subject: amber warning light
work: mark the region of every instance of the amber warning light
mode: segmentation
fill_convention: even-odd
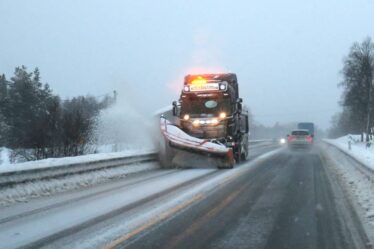
[[[205,91],[209,91],[226,90],[226,87],[223,87],[223,88],[219,85],[223,85],[217,82],[208,82],[208,80],[201,76],[197,76],[197,77],[190,81],[188,84],[184,86],[184,91],[187,92],[194,92]]]
[[[202,85],[207,83],[207,80],[200,76],[199,76],[190,82],[192,83],[190,84],[197,85]]]

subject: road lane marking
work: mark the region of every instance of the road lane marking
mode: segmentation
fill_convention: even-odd
[[[203,194],[199,194],[197,195],[196,195],[192,198],[182,203],[171,209],[166,211],[158,216],[150,220],[146,223],[137,228],[131,232],[124,235],[114,240],[108,244],[102,247],[102,249],[110,249],[114,248],[129,239],[158,223],[164,220],[165,220],[173,215],[183,209],[204,198],[205,197]]]
[[[156,224],[165,220],[181,210],[194,203],[201,200],[207,196],[203,194],[196,194],[190,199],[180,204],[169,210],[167,210],[156,217],[141,225],[134,230],[125,234],[103,246],[102,249],[111,249],[116,247],[135,236],[151,227]],[[263,154],[259,156],[252,161],[248,162],[252,166],[248,167],[248,165],[243,167],[239,167],[235,169],[227,171],[228,175],[227,176],[223,175],[222,179],[219,179],[215,185],[215,189],[220,188],[239,176],[243,174],[242,173],[252,169],[254,165],[259,165],[268,160],[277,154],[281,151],[281,149],[277,149]],[[243,189],[243,186],[242,188],[228,196],[222,204],[212,210],[217,210],[218,207],[223,207],[232,201]]]
[[[160,215],[137,228],[131,232],[128,233],[114,240],[108,244],[103,246],[102,249],[110,249],[114,248],[129,239],[146,230],[156,224],[165,220],[181,210],[194,203],[201,200],[206,197],[204,194],[199,194],[177,206],[171,209],[166,211]],[[210,213],[223,205],[227,205],[233,199],[242,191],[242,187],[240,190],[233,193],[226,198],[223,203],[222,203],[217,207],[213,209]],[[238,176],[236,174],[231,176],[226,177],[219,182],[217,186],[218,188],[230,182]]]
[[[172,240],[170,244],[167,248],[177,248],[177,244],[193,234],[196,230],[200,227],[208,220],[215,216],[231,203],[247,186],[245,185],[239,189],[229,195],[217,206],[204,215],[201,219],[198,219],[198,221],[192,224],[181,234],[180,234],[173,239]]]

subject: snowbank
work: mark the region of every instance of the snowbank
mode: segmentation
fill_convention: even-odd
[[[344,187],[348,192],[351,199],[353,203],[358,203],[361,208],[362,212],[361,211],[364,222],[364,227],[372,241],[374,238],[374,181],[360,170],[357,168],[356,164],[351,157],[344,154],[336,148],[328,146],[324,146],[323,149],[328,152],[330,160],[332,160],[335,169],[338,177],[342,182]],[[347,142],[344,137],[335,141],[330,139],[329,142],[334,141],[337,145],[340,143]],[[346,148],[348,146],[345,144]]]
[[[152,149],[141,149],[135,150],[129,150],[121,152],[102,153],[71,157],[55,158],[51,158],[40,160],[14,164],[4,163],[0,165],[0,173],[11,172],[25,170],[29,170],[38,168],[42,168],[57,167],[71,164],[82,163],[87,163],[100,160],[120,158],[124,157],[145,154],[152,153],[156,152]]]
[[[75,174],[56,179],[55,178],[36,181],[32,181],[2,188],[0,192],[0,207],[12,204],[18,202],[27,202],[28,200],[44,196],[54,195],[55,194],[85,188],[107,182],[126,177],[131,174],[149,170],[159,169],[158,163],[147,163],[128,165],[124,165],[119,167],[99,170],[97,171],[93,171],[83,174]]]
[[[0,165],[9,165],[10,163],[10,153],[9,149],[8,149],[4,147],[3,147],[1,148],[0,149]]]
[[[351,134],[344,136],[337,139],[326,139],[325,141],[337,147],[347,153],[355,159],[366,166],[370,169],[374,170],[374,144],[373,144],[368,148],[366,147],[366,143],[364,143],[360,142],[360,135],[349,135]],[[351,143],[351,149],[349,149],[349,140]]]

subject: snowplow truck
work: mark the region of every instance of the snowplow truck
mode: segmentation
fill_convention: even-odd
[[[223,74],[209,74],[189,75],[185,76],[183,87],[179,100],[173,102],[172,114],[169,117],[161,116],[161,129],[164,139],[161,152],[161,162],[165,165],[177,165],[181,163],[188,167],[189,160],[198,156],[205,158],[205,166],[207,161],[219,168],[232,168],[234,164],[247,159],[248,153],[248,137],[249,133],[248,114],[247,110],[242,104],[242,100],[239,96],[239,89],[236,74],[230,73]]]

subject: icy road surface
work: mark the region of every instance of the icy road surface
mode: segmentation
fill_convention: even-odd
[[[125,235],[115,243],[109,244],[107,248],[238,248],[271,249],[298,249],[302,248],[319,249],[334,249],[371,248],[368,239],[342,191],[335,181],[319,148],[315,148],[314,152],[300,151],[294,152],[282,151],[264,160],[242,166],[243,168],[252,166],[250,170],[245,171],[233,181],[211,194],[206,198],[185,211],[165,221],[152,229],[141,230]]]
[[[193,248],[369,248],[360,224],[352,216],[352,212],[335,183],[330,181],[330,173],[327,169],[318,149],[311,152],[292,152],[268,146],[252,150],[252,159],[230,170],[202,169],[170,170],[154,170],[137,174],[123,179],[81,190],[33,200],[28,203],[21,203],[0,210],[0,248],[30,247],[42,248]]]

